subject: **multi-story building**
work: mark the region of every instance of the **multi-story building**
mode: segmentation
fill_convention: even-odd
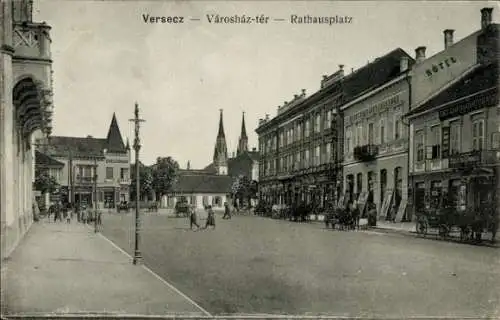
[[[52,68],[50,26],[45,23],[38,23],[33,21],[32,11],[33,1],[28,0],[0,1],[0,201],[1,223],[1,258],[7,257],[25,233],[33,221],[33,213],[34,149],[32,145],[35,136],[47,135],[51,134],[51,118],[53,109],[52,98]]]
[[[411,210],[415,212],[440,205],[443,199],[450,200],[459,208],[476,207],[489,201],[493,201],[499,190],[498,180],[500,120],[500,112],[498,91],[499,35],[499,25],[491,23],[492,8],[483,8],[481,12],[481,29],[453,45],[452,30],[445,30],[445,49],[427,60],[418,61],[413,70],[412,83],[416,103],[407,116],[410,126],[410,162]]]
[[[35,152],[35,172],[45,173],[49,176],[53,178],[55,182],[60,186],[62,182],[62,176],[64,167],[64,163],[61,162],[37,150]],[[41,205],[45,208],[47,208],[55,202],[60,200],[59,190],[55,190],[52,194],[48,192],[43,192],[43,190],[35,190],[35,198],[40,206]]]
[[[60,136],[52,136],[46,145],[41,146],[44,153],[64,164],[64,168],[61,179],[62,193],[65,194],[64,202],[79,204],[94,205],[95,200],[100,208],[114,208],[120,201],[129,201],[130,169],[130,146],[124,144],[116,118],[114,114],[106,138],[94,138],[90,136],[84,138]]]
[[[300,201],[324,207],[327,202],[338,199],[342,191],[342,177],[340,167],[343,157],[344,144],[343,117],[340,107],[365,94],[366,92],[385,83],[399,74],[401,56],[408,56],[401,50],[394,50],[346,76],[342,67],[332,75],[323,77],[320,90],[307,98],[304,91],[290,102],[278,108],[278,115],[271,120],[268,116],[260,122],[256,131],[259,137],[261,159],[260,164],[259,192],[262,199],[275,204],[292,204]]]
[[[397,49],[391,55],[400,57],[400,65],[389,64],[389,68],[394,68],[386,82],[374,88],[348,103],[342,105],[340,109],[343,113],[344,147],[343,178],[345,191],[344,196],[347,201],[357,200],[362,216],[368,202],[376,204],[379,216],[400,220],[405,212],[407,200],[408,136],[408,127],[403,121],[402,117],[409,109],[410,92],[409,87],[409,70],[415,61],[401,49]]]

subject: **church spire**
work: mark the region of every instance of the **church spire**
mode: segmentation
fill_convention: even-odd
[[[223,125],[223,113],[221,108],[220,113],[219,128],[215,146],[214,150],[213,163],[218,175],[219,174],[227,174],[227,159],[228,159],[226,142]]]
[[[107,138],[107,150],[111,152],[123,152],[125,151],[125,147],[117,121],[115,113],[113,113],[113,115],[111,123],[108,131]]]
[[[243,112],[242,119],[241,133],[239,139],[237,150],[237,155],[239,155],[243,153],[248,151],[248,138],[246,133],[245,118],[245,112]]]
[[[219,125],[218,134],[218,138],[221,137],[225,137],[224,131],[223,120],[223,111],[224,110],[220,109],[220,116]]]

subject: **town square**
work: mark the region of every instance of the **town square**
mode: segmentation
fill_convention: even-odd
[[[500,189],[499,10],[490,3],[420,3],[358,2],[363,7],[343,2],[168,2],[60,1],[0,0],[0,105],[1,312],[2,318],[68,318],[333,318],[400,319],[406,318],[495,319],[500,318],[500,245],[498,239]],[[349,18],[349,23],[331,22],[328,17]],[[427,20],[419,22],[409,17],[426,14]],[[395,17],[394,21],[380,19],[385,13]],[[371,27],[378,20],[380,29]]]

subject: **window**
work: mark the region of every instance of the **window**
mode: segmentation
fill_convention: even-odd
[[[351,151],[351,133],[352,135],[351,127],[347,127],[346,129],[345,140],[345,149],[346,153],[350,153]]]
[[[385,142],[385,121],[386,120],[382,119],[380,121],[380,144],[384,144]]]
[[[324,125],[325,129],[327,129],[331,128],[332,114],[332,110],[328,110],[327,109],[326,114]]]
[[[306,138],[309,137],[310,131],[310,123],[309,118],[307,121],[306,119],[305,126],[305,136]]]
[[[315,123],[315,132],[317,133],[321,131],[320,124],[321,120],[321,116],[319,112],[316,116]]]
[[[440,149],[441,139],[440,140],[441,129],[439,125],[435,126],[431,126],[431,133],[429,139],[429,145],[432,146],[432,155],[431,159],[437,159],[441,157]]]
[[[368,143],[370,144],[374,144],[374,123],[369,123],[368,128]]]
[[[120,179],[128,179],[129,177],[128,169],[126,168],[121,168],[120,171]]]
[[[358,173],[357,176],[357,182],[356,180],[357,186],[357,193],[358,195],[362,192],[363,188],[363,177],[362,173]]]
[[[107,167],[106,170],[106,179],[113,179],[113,167]]]
[[[325,157],[325,161],[323,162],[327,163],[330,163],[331,161],[331,143],[327,143],[325,147],[326,148]]]
[[[305,160],[304,162],[305,168],[308,168],[310,163],[309,162],[309,150],[305,150]]]
[[[300,169],[301,167],[301,163],[300,154],[298,151],[295,156],[295,165],[296,169]]]
[[[479,119],[472,122],[472,149],[475,150],[482,150],[484,147],[484,119]]]
[[[361,146],[363,142],[362,137],[363,132],[363,128],[361,123],[360,122],[357,126],[356,141],[356,146]]]
[[[455,154],[460,153],[460,142],[461,138],[460,136],[461,132],[460,131],[461,127],[460,125],[460,121],[454,121],[450,123],[450,154]]]
[[[396,140],[401,138],[401,117],[400,115],[396,115],[395,117],[394,130],[394,139]]]
[[[302,124],[298,123],[296,129],[296,139],[297,141],[301,139],[301,125]]]
[[[415,139],[416,160],[418,162],[424,161],[424,131],[422,130],[416,132]]]
[[[320,163],[320,146],[316,146],[315,151],[315,156],[314,165],[319,165]]]

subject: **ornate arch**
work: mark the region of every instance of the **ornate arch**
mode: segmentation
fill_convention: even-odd
[[[50,135],[52,130],[52,112],[53,114],[52,91],[45,87],[43,82],[35,80],[32,76],[24,76],[19,79],[13,89],[13,100],[15,108],[15,120],[20,140],[24,140],[28,149],[29,147],[30,136],[35,130],[39,129],[47,135]]]

